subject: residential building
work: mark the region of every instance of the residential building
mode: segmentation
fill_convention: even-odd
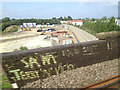
[[[23,23],[24,28],[25,27],[29,26],[27,27],[33,27],[31,28],[36,27],[36,23]]]
[[[70,21],[69,22],[69,23],[74,25],[78,25],[82,26],[83,25],[83,21],[81,20],[72,20]]]

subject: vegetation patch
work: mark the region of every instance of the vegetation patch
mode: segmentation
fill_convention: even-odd
[[[120,29],[120,27],[115,23],[115,19],[116,18],[112,17],[109,19],[104,19],[106,20],[100,19],[93,21],[85,20],[83,26],[80,28],[87,30],[88,31],[95,32],[97,35],[97,33],[106,32],[115,31],[119,31]]]
[[[15,49],[14,51],[19,51],[24,50],[28,50],[28,48],[24,46],[20,47],[19,49]]]
[[[2,71],[2,75],[0,76],[2,81],[1,80],[2,83],[0,87],[5,88],[10,88],[11,87],[6,75],[4,71]]]
[[[3,31],[6,32],[16,32],[19,28],[20,27],[16,25],[12,25],[8,27]]]
[[[83,20],[83,25],[82,26],[76,25],[72,25],[86,31],[87,32],[93,35],[96,35],[98,33],[105,32],[116,31],[120,31],[120,27],[115,23],[115,18],[113,17],[109,18],[110,19],[106,18],[98,19],[94,19],[88,20],[90,19]],[[71,25],[70,23],[69,25]]]

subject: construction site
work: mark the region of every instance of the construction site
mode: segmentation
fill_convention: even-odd
[[[96,89],[101,90],[120,90],[120,75],[119,71],[120,67],[119,62],[120,64],[120,0],[109,0],[105,1],[101,0],[48,0],[22,0],[2,0],[1,5],[0,32],[0,56],[1,60],[0,69],[0,89],[17,90],[26,90],[24,89],[33,90],[35,89],[42,90],[46,89],[51,90],[72,90],[76,89],[81,90],[92,90]]]
[[[37,48],[53,46],[62,45],[77,43],[78,43],[77,38],[75,35],[75,33],[70,30],[69,27],[70,26],[56,25],[49,25],[49,24],[48,22],[45,26],[44,24],[42,25],[36,25],[36,23],[22,23],[24,24],[19,26],[21,27],[15,32],[9,35],[10,34],[6,35],[3,35],[2,38],[0,38],[2,40],[1,47],[4,47],[0,49],[3,49],[1,50],[0,51],[1,53],[6,52],[12,52],[17,49],[18,51],[20,47],[27,47],[29,49],[33,49]]]

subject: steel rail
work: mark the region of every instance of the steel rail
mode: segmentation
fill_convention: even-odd
[[[101,81],[87,86],[81,88],[84,89],[97,88],[103,88],[101,89],[106,88],[112,87],[111,86],[119,83],[120,79],[120,74],[118,75],[116,75],[107,79]]]

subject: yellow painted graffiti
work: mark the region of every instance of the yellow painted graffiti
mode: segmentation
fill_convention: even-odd
[[[74,69],[74,65],[70,64],[67,66],[68,70],[73,70]]]
[[[50,64],[48,65],[52,64],[50,62],[51,59],[55,65],[57,63],[55,58],[56,56],[51,55],[53,54],[47,53],[45,54],[47,55],[41,55],[42,63],[43,65]]]
[[[14,74],[17,80],[20,80],[20,76],[18,72],[19,71],[21,70],[19,69],[15,69],[17,70],[12,70],[8,71],[11,73],[15,73]]]
[[[39,63],[36,61],[38,60],[32,57],[30,57],[29,60],[29,64],[31,68],[34,68],[33,64],[36,64],[40,69],[41,64],[40,66]]]
[[[55,71],[57,75],[58,74],[62,73],[66,71],[73,70],[74,69],[74,65],[70,64],[67,64],[62,66],[62,63],[59,63],[61,64],[57,67],[55,67]],[[65,71],[65,69],[66,69],[66,70]]]
[[[25,62],[25,58],[24,58],[20,61],[26,65],[26,66],[23,67],[29,68],[29,64],[26,60]]]
[[[51,75],[51,71],[55,71],[57,75],[58,74],[62,73],[66,71],[73,70],[74,69],[74,65],[70,64],[62,65],[62,64],[61,62],[59,66],[54,68],[52,67],[50,67],[50,68],[46,70],[47,69],[42,69],[31,71],[25,71],[27,72],[23,71],[20,71],[20,69],[15,70],[11,70],[10,73],[12,73],[16,76],[15,77],[11,77],[11,79],[15,82],[19,80],[24,80],[35,79],[40,78],[40,73],[43,73],[41,74],[43,78],[46,77],[52,76]]]
[[[107,43],[108,50],[112,49],[112,43]]]
[[[42,66],[38,63],[37,59],[30,56],[29,58],[29,62],[25,61],[25,58],[24,58],[20,61],[26,65],[23,67],[30,68],[32,68],[30,69],[34,68],[34,67],[33,63],[34,64],[38,65],[36,66],[40,68]]]
[[[16,81],[15,77],[10,77],[15,83],[17,80]]]
[[[26,80],[31,79],[40,78],[39,74],[39,70],[32,71],[28,71],[24,72],[26,71],[15,70],[11,70],[10,73],[14,73],[15,77],[11,77],[11,80],[12,78],[14,82],[18,81],[19,80]],[[18,73],[18,71],[19,71],[19,72]]]
[[[75,54],[79,54],[79,50],[78,49],[74,49]]]
[[[20,75],[22,79],[23,80],[27,80],[28,79],[24,73],[24,71],[22,71],[21,70]]]
[[[13,74],[15,74],[13,75],[15,76],[10,78],[15,82],[19,81],[20,80],[25,80],[36,79],[41,77],[43,78],[51,76],[51,72],[56,72],[54,73],[58,74],[62,73],[68,70],[72,70],[74,69],[74,65],[70,64],[62,65],[62,63],[59,64],[58,67],[51,67],[48,69],[42,69],[40,64],[41,63],[37,61],[39,60],[37,56],[29,56],[28,58],[24,57],[24,58],[20,60],[24,65],[25,68],[30,69],[32,70],[23,71],[19,69],[13,70],[8,71]],[[43,55],[39,55],[41,56],[41,61],[42,65],[50,65],[51,63],[55,64],[57,63],[56,58],[57,57],[56,52],[50,52],[52,53],[47,53]],[[68,56],[74,56],[72,55],[77,54],[79,53],[75,48],[74,50],[74,54],[69,50],[70,49],[66,50]],[[36,69],[35,66],[39,67]],[[38,55],[38,54],[39,53],[35,54]],[[6,66],[8,67],[7,64]],[[65,54],[66,56],[66,53]]]
[[[48,76],[46,77],[51,76],[50,72],[53,70],[52,66],[51,68],[47,70],[43,69],[44,70],[40,69],[40,70],[43,74],[42,78],[43,76],[44,78],[46,74]]]
[[[60,74],[59,73],[60,68],[58,67],[56,67],[55,70],[56,74]]]
[[[62,50],[62,56],[63,56],[66,57],[64,56],[70,57],[76,55],[80,53],[79,49],[75,49],[71,50],[67,49],[68,50]]]
[[[35,72],[37,78],[41,77],[39,75],[39,71],[35,70],[34,72]]]

